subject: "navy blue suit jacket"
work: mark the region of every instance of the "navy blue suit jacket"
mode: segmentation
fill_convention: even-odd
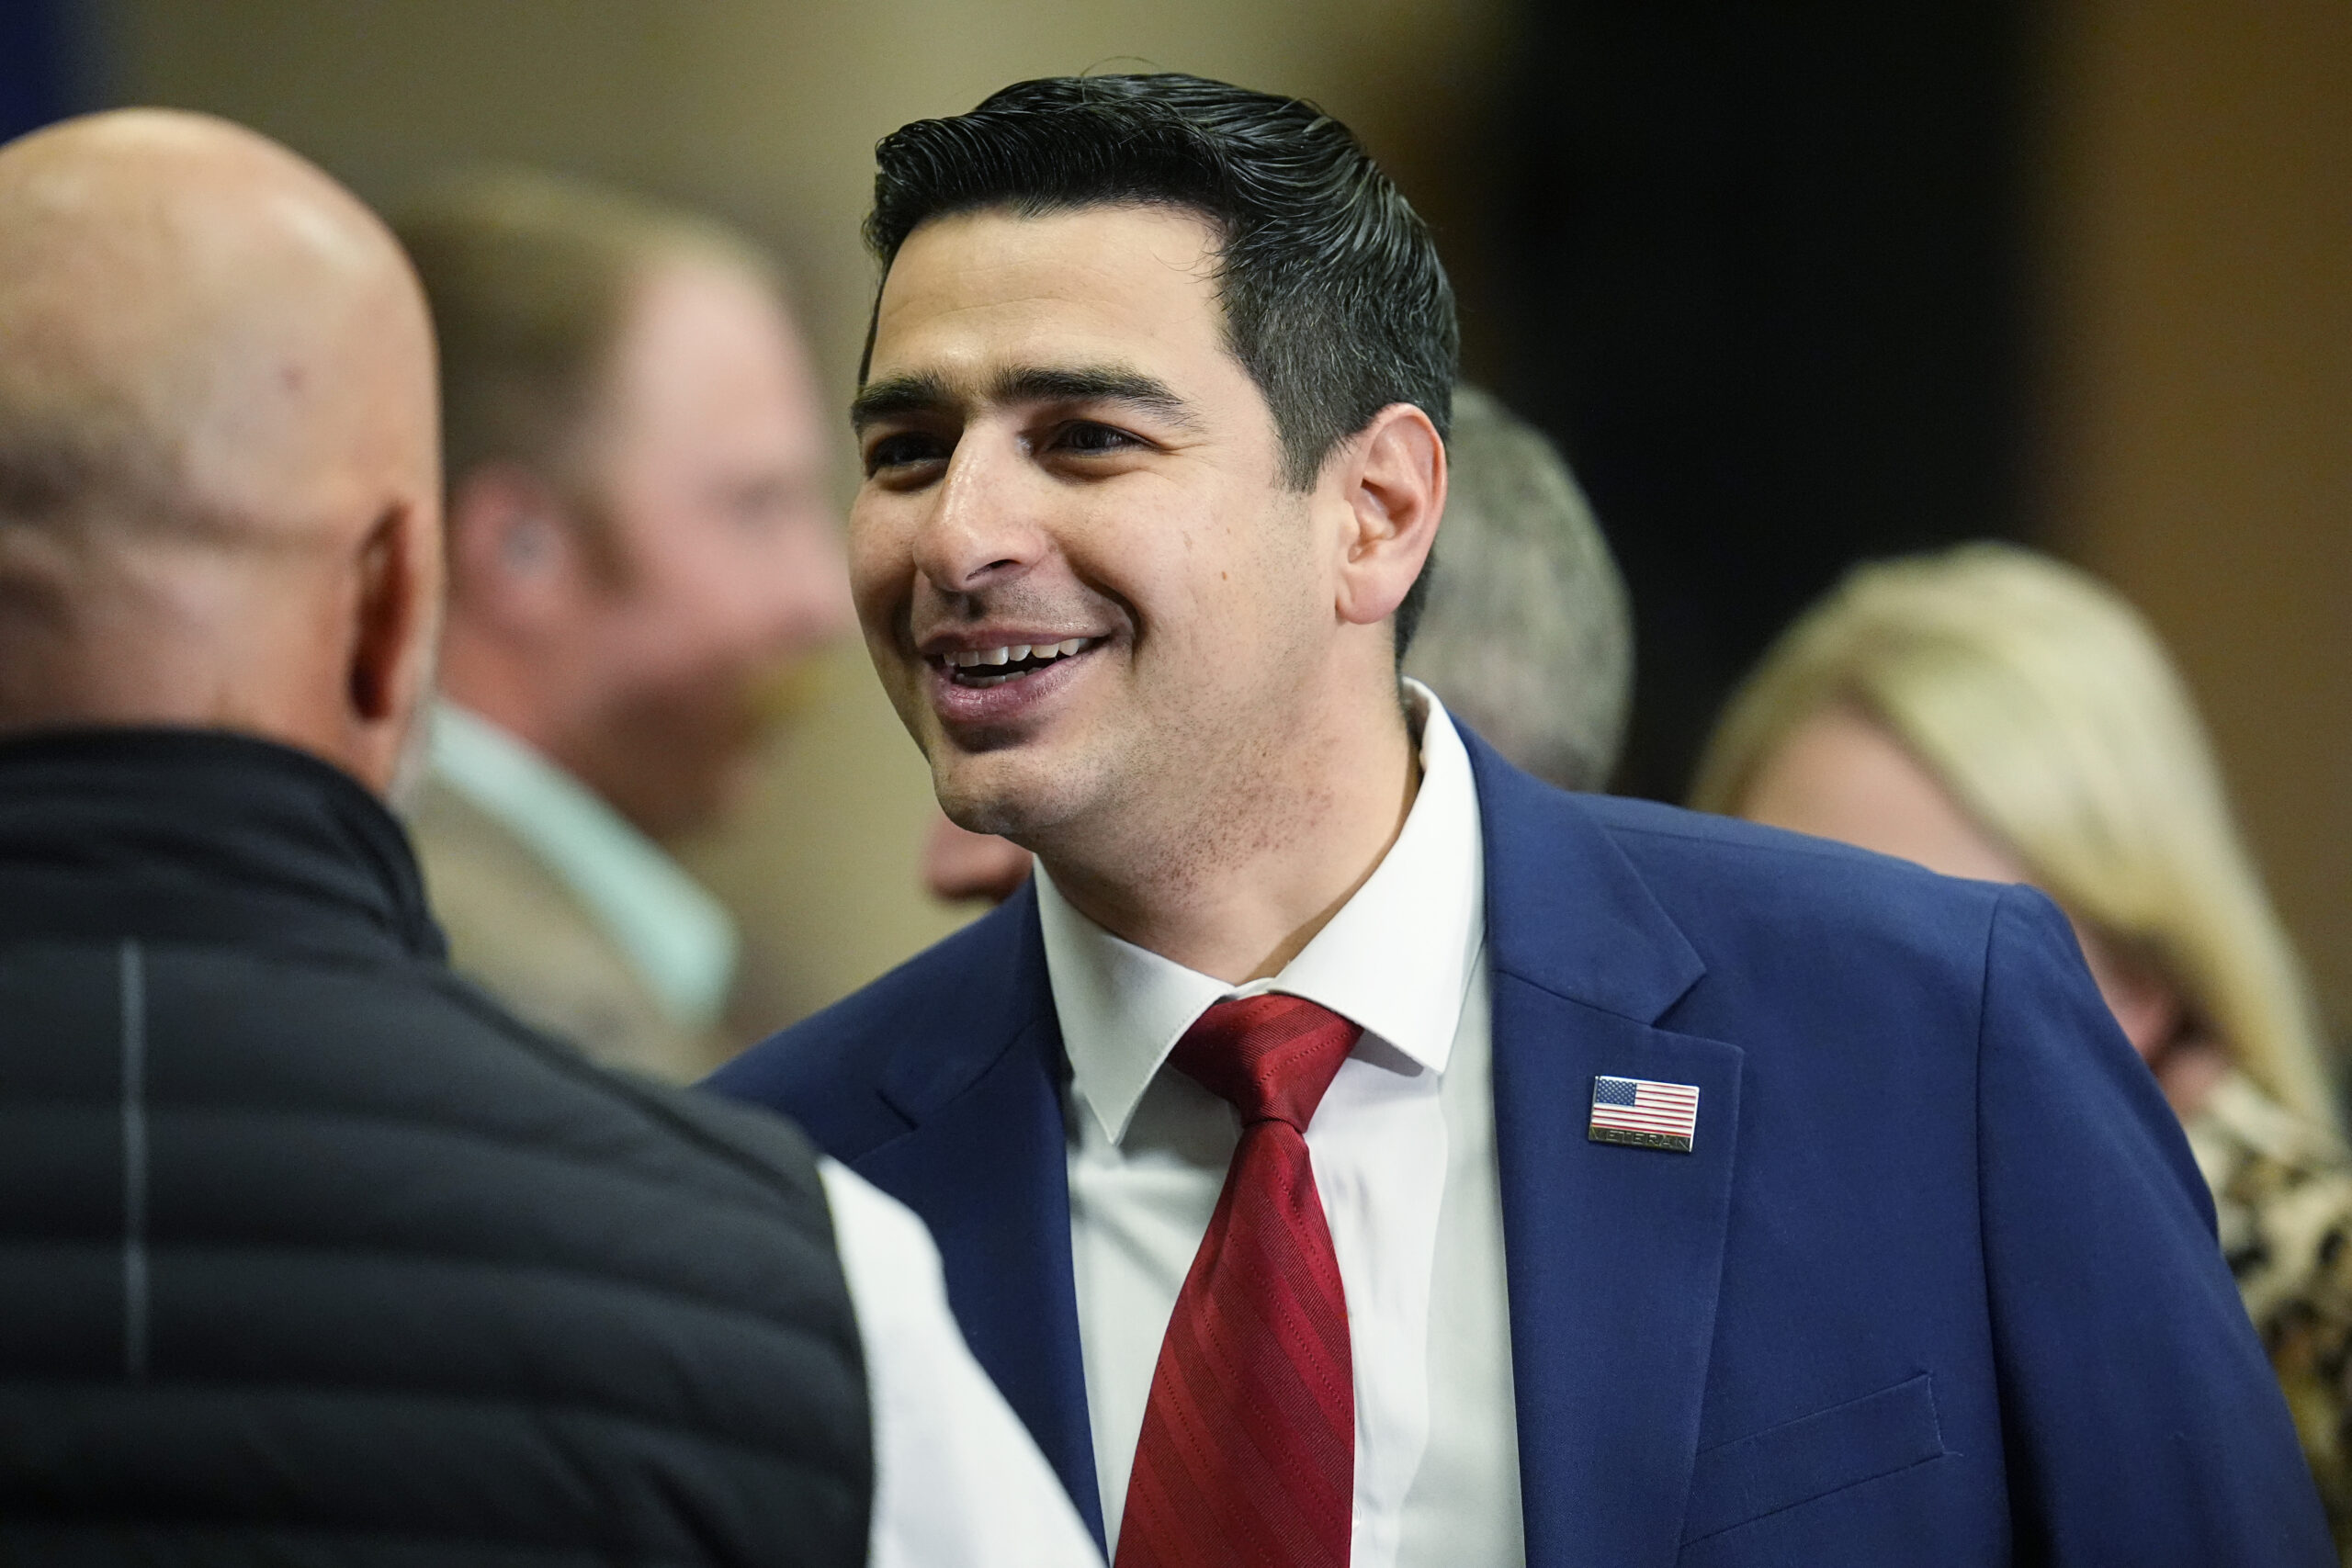
[[[2332,1563],[2323,1519],[2280,1396],[2216,1248],[2210,1201],[2173,1117],[2100,1003],[2059,912],[2032,890],[1952,881],[1818,841],[1638,803],[1564,795],[1524,776],[1468,736],[1485,828],[1496,1118],[1527,1548],[1538,1568],[1663,1568],[1668,1564],[2177,1564],[2207,1567]],[[714,1088],[791,1113],[825,1148],[922,1214],[940,1245],[952,1301],[968,1339],[1101,1536],[1072,1279],[1062,1085],[1067,1076],[1033,895],[1005,907],[721,1071]],[[1592,1143],[1586,1133],[1597,1074],[1700,1086],[1696,1145],[1689,1155]]]

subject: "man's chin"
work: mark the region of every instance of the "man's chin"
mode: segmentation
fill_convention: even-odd
[[[942,810],[954,824],[968,832],[1001,837],[1021,841],[1035,829],[1035,811],[1023,809],[1023,804],[996,797],[942,793],[938,796]]]
[[[609,748],[605,757],[608,766],[600,777],[582,778],[635,825],[657,840],[666,841],[707,831],[743,807],[756,788],[761,775],[760,752],[737,739],[649,726]]]
[[[1000,752],[960,756],[933,764],[934,790],[942,809],[952,821],[967,831],[1003,837],[1034,848],[1035,839],[1050,833],[1079,809],[1075,780],[1030,759],[1013,759]]]

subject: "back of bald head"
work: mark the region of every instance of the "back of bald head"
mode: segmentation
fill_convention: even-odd
[[[86,724],[174,724],[239,729],[302,746],[382,786],[429,665],[431,605],[438,600],[438,477],[431,334],[421,295],[394,240],[364,206],[317,168],[259,135],[206,116],[133,109],[68,121],[0,147],[0,729]]]

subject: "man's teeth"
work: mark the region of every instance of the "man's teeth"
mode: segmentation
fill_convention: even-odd
[[[954,651],[945,656],[947,664],[957,669],[969,669],[983,666],[1000,666],[1030,660],[1045,660],[1074,654],[1087,649],[1094,639],[1084,637],[1074,637],[1054,644],[1008,645],[992,649]]]

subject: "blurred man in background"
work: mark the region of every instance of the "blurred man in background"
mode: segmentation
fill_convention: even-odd
[[[1440,551],[1430,570],[1426,611],[1403,663],[1403,672],[1435,690],[1451,712],[1518,767],[1566,790],[1597,791],[1607,787],[1624,735],[1633,681],[1632,624],[1625,588],[1597,521],[1566,462],[1547,437],[1478,388],[1457,387],[1447,446],[1449,484]]]
[[[201,117],[139,110],[74,122],[0,148],[0,1562],[1078,1564],[1094,1554],[1057,1485],[956,1334],[921,1224],[775,1121],[604,1071],[514,1021],[448,973],[406,839],[384,807],[429,687],[443,571],[431,333],[416,283],[383,226],[322,173],[254,134]]]
[[[1606,787],[1624,734],[1633,679],[1633,637],[1627,593],[1604,536],[1567,465],[1547,437],[1479,388],[1457,386],[1447,446],[1449,471],[1442,564],[1433,564],[1426,609],[1402,672],[1433,689],[1453,713],[1515,765],[1562,788],[1592,791]],[[1009,840],[966,831],[941,814],[935,818],[922,863],[927,888],[944,900],[1008,898],[1029,874],[1033,857]]]
[[[661,846],[663,840],[709,820],[743,780],[761,736],[791,694],[793,664],[849,624],[840,544],[826,490],[826,434],[805,352],[768,264],[746,243],[713,223],[576,182],[513,172],[451,183],[395,224],[424,282],[440,337],[451,594],[430,772],[410,819],[455,962],[533,1021],[578,1040],[598,1057],[680,1081],[701,1076],[728,1053],[717,1028],[732,980],[738,942],[730,917]]]

